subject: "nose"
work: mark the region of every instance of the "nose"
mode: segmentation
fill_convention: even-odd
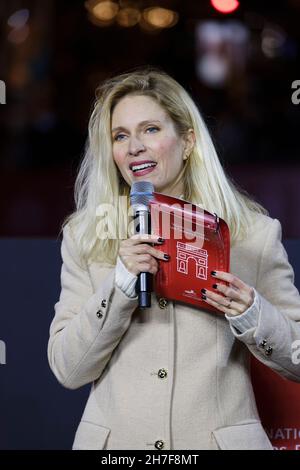
[[[145,147],[141,140],[138,138],[132,135],[129,141],[129,147],[128,149],[129,155],[133,155],[134,156],[139,155],[139,154],[144,152],[145,151]]]

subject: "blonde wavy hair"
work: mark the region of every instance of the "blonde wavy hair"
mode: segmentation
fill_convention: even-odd
[[[129,199],[130,188],[121,175],[113,159],[112,151],[111,120],[113,110],[117,103],[126,95],[144,95],[152,98],[165,110],[172,119],[178,132],[182,135],[192,128],[195,134],[195,144],[191,153],[185,163],[178,179],[183,178],[185,191],[184,199],[199,205],[211,213],[215,213],[227,222],[231,236],[231,243],[246,238],[251,224],[253,213],[260,213],[268,215],[268,211],[253,199],[227,176],[220,162],[205,123],[196,105],[185,89],[171,77],[162,71],[151,68],[144,68],[109,79],[99,86],[96,91],[96,98],[90,118],[85,152],[76,178],[74,192],[76,210],[65,219],[62,226],[69,225],[78,248],[80,257],[87,262],[95,261],[114,265],[118,254],[120,240],[100,237],[97,221],[97,207],[101,204],[111,204],[119,211],[118,220],[124,225],[126,218],[123,207],[118,204],[119,196],[125,196]]]

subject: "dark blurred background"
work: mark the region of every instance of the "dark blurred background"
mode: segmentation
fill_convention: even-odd
[[[299,66],[300,44],[300,0],[269,1],[151,0],[88,1],[80,0],[0,0],[0,76],[1,83],[0,128],[0,169],[1,173],[0,198],[0,237],[57,237],[63,218],[74,209],[73,187],[77,169],[82,157],[89,117],[97,85],[105,78],[144,64],[161,67],[186,87],[196,100],[211,132],[220,158],[230,176],[269,210],[271,216],[282,221],[284,238],[300,238],[300,219],[297,214],[300,203],[299,123],[300,119],[300,70]],[[215,8],[237,3],[235,11],[224,14]]]

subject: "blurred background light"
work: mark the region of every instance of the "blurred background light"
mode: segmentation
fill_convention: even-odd
[[[119,9],[119,5],[113,1],[107,0],[88,0],[85,5],[90,14],[89,17],[95,24],[100,25],[107,23],[109,24],[113,21],[117,14]]]
[[[27,22],[29,18],[29,10],[27,9],[22,9],[17,11],[8,18],[7,23],[7,24],[13,28],[18,29],[23,28]]]
[[[136,8],[130,7],[126,7],[119,10],[116,19],[119,25],[125,27],[130,27],[134,26],[140,21],[141,15],[140,11]]]
[[[198,63],[196,67],[197,74],[202,81],[202,82],[211,87],[216,88],[221,88],[224,86],[229,74],[229,67],[228,63],[224,57],[221,57],[214,54],[205,54],[202,58]]]
[[[17,45],[23,43],[27,38],[29,34],[29,29],[28,25],[25,24],[23,27],[16,29],[12,29],[9,33],[7,38],[9,42],[10,42]]]
[[[286,39],[286,35],[282,29],[275,25],[267,25],[262,32],[262,36],[261,47],[263,52],[266,57],[271,58],[275,58],[281,55],[283,51],[283,47],[285,43]]]
[[[92,11],[93,13],[96,18],[104,21],[108,21],[114,18],[116,15],[118,11],[118,6],[116,3],[109,1],[103,1],[94,6]]]
[[[219,46],[222,42],[223,38],[222,37],[222,29],[217,21],[204,21],[200,23],[196,29],[196,39],[202,48],[209,47]]]
[[[239,21],[235,20],[225,22],[209,21],[202,21],[196,29],[196,47],[197,51],[196,72],[199,79],[208,86],[212,88],[223,88],[232,75],[240,75],[245,67],[247,59],[247,52],[250,34],[246,26]]]
[[[227,14],[232,12],[236,10],[239,6],[239,2],[236,0],[211,0],[211,3],[214,8],[218,11],[222,13]]]
[[[165,28],[169,28],[173,26],[177,23],[178,19],[178,14],[174,11],[165,8],[157,7],[153,7],[143,10],[143,16],[147,23],[151,25],[152,27],[161,29]]]

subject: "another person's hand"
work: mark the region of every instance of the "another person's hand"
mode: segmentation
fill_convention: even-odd
[[[127,270],[136,275],[140,274],[142,272],[148,272],[154,274],[158,272],[159,265],[157,260],[161,260],[165,261],[169,259],[169,255],[162,252],[149,245],[156,243],[161,244],[164,240],[156,235],[144,235],[136,234],[124,240],[120,243],[119,254],[120,257]]]
[[[229,286],[218,283],[213,284],[214,292],[206,289],[202,289],[202,299],[209,304],[215,307],[222,312],[230,316],[235,316],[243,313],[254,303],[255,293],[254,288],[249,286],[237,277],[230,273],[219,271],[212,271],[211,274],[213,278],[220,279],[229,283]]]

